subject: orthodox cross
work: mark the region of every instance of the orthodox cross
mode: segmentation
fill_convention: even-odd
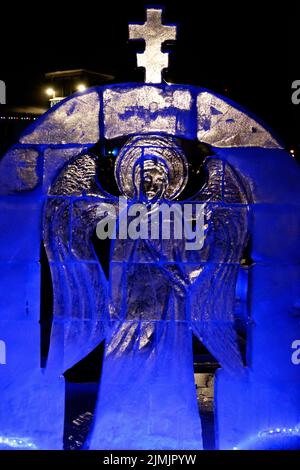
[[[169,54],[161,52],[161,46],[165,41],[176,40],[176,26],[166,25],[162,25],[162,9],[147,9],[147,19],[145,24],[129,24],[129,40],[145,40],[145,51],[142,53],[137,53],[137,66],[145,68],[145,83],[160,83],[162,79],[162,70],[168,67],[168,58]]]

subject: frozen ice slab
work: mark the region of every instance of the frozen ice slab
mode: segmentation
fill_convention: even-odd
[[[299,205],[288,204],[270,204],[266,205],[256,204],[251,207],[252,217],[252,257],[255,262],[264,263],[288,263],[295,264],[300,262],[300,209]]]
[[[198,140],[217,147],[242,147],[247,146],[252,147],[275,148],[281,148],[280,144],[275,139],[270,132],[247,114],[239,109],[232,103],[227,102],[223,99],[209,92],[204,91],[199,94],[197,99],[198,119]]]
[[[29,129],[27,133],[22,136],[21,143],[32,144],[69,144],[73,143],[88,144],[96,143],[99,138],[99,97],[97,91],[88,91],[87,93],[74,96],[59,104],[44,115],[32,126]]]
[[[40,315],[40,266],[38,262],[27,263],[25,262],[0,262],[0,320],[16,321],[23,320],[27,322],[34,320],[38,323]],[[1,340],[1,332],[0,333]]]
[[[172,135],[179,135],[183,137],[193,137],[192,110],[192,97],[188,87],[166,87],[144,86],[120,87],[114,87],[105,89],[103,94],[104,104],[104,114],[105,136],[108,139],[130,134],[162,132]]]
[[[41,181],[42,170],[39,166],[39,152],[33,149],[19,147],[13,147],[4,155],[0,162],[0,195],[7,195],[27,191],[32,191],[38,186]]]
[[[67,146],[64,148],[56,149],[50,148],[46,149],[44,153],[43,183],[45,190],[48,191],[48,190],[65,165],[73,158],[83,153],[88,148],[81,146],[71,147]]]
[[[263,265],[255,265],[250,268],[251,302],[251,318],[253,322],[251,337],[251,347],[249,351],[249,363],[257,375],[273,381],[280,380],[284,377],[288,377],[292,381],[299,384],[299,366],[293,364],[292,359],[293,350],[292,343],[299,338],[300,298],[300,269],[299,265],[291,265],[273,264],[269,266]]]
[[[5,198],[0,198],[0,260],[13,261],[32,261],[39,260],[40,253],[41,231],[42,205],[38,199],[29,198],[27,199],[16,196],[10,196]]]

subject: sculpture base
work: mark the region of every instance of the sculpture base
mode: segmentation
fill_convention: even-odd
[[[99,395],[93,427],[88,443],[90,449],[166,450],[171,449],[202,449],[201,424],[198,409],[193,371],[192,334],[187,322],[154,322],[150,325],[153,329],[155,339],[149,340],[147,344],[141,347],[141,339],[136,336],[134,342],[122,352],[123,341],[119,348],[108,354],[112,340],[107,344]]]

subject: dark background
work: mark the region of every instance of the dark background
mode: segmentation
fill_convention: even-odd
[[[283,140],[288,148],[296,148],[299,143],[298,125],[300,114],[300,105],[296,106],[291,103],[291,82],[300,77],[296,70],[300,57],[299,25],[300,17],[295,6],[287,2],[271,3],[267,9],[263,9],[263,2],[241,2],[236,5],[230,2],[194,1],[187,0],[178,2],[165,1],[164,23],[179,23],[177,42],[171,46],[170,65],[164,79],[178,83],[192,83],[209,88],[227,96],[243,105],[266,122]],[[115,75],[117,82],[143,80],[143,71],[137,69],[135,52],[144,46],[128,40],[128,22],[143,22],[145,18],[145,6],[149,2],[119,2],[111,0],[104,2],[45,2],[7,5],[2,4],[0,33],[1,47],[0,78],[7,83],[7,103],[13,105],[30,105],[47,106],[45,73],[56,70],[84,68]]]

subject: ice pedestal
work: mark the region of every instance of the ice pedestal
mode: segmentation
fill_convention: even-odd
[[[0,320],[1,339],[6,346],[6,353],[5,364],[0,364],[0,448],[15,449],[62,449],[64,397],[64,378],[47,371],[40,369],[40,326],[38,321],[28,320]]]
[[[197,403],[193,371],[192,343],[191,332],[187,322],[169,322],[148,322],[146,326],[135,322],[128,322],[116,329],[107,345],[93,430],[87,446],[91,449],[202,449],[201,426]],[[120,332],[122,338],[135,338],[130,349],[126,348],[122,344],[110,352]],[[147,341],[144,337],[154,332],[152,341]]]
[[[64,416],[62,412],[64,408],[64,390],[65,388],[64,377],[51,376],[51,374],[47,374],[40,369],[36,369],[10,378],[6,377],[4,382],[1,386],[0,415],[0,449],[13,450],[62,450],[63,444]]]

